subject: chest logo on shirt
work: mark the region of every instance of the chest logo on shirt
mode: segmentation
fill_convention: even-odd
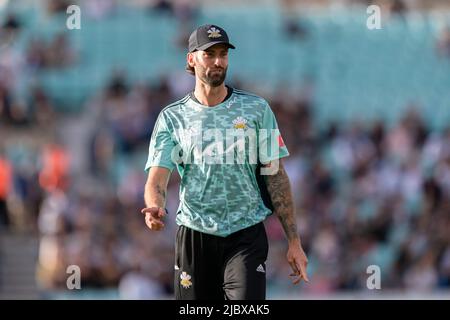
[[[247,127],[247,120],[240,116],[237,117],[237,118],[233,120],[233,127],[236,129],[246,129]]]

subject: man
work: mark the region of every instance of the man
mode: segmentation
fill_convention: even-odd
[[[279,159],[290,155],[280,135],[275,118],[267,102],[258,96],[228,87],[224,83],[228,66],[228,49],[234,49],[223,29],[215,25],[202,25],[190,35],[186,70],[196,77],[195,89],[184,98],[164,108],[159,115],[151,137],[148,160],[145,168],[148,174],[144,197],[147,208],[142,209],[147,226],[152,230],[162,230],[164,226],[166,189],[170,174],[176,166],[181,176],[180,193],[180,203],[176,216],[178,227],[175,252],[175,299],[266,299],[266,262],[268,250],[268,242],[263,222],[272,212],[264,203],[258,183],[256,171],[258,163],[262,163],[266,190],[285,232],[288,242],[287,259],[293,271],[291,275],[295,284],[308,279],[306,269],[308,263],[297,232],[289,180]],[[240,142],[233,141],[237,137]]]

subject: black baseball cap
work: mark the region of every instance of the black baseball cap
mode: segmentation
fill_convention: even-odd
[[[199,27],[190,34],[189,40],[189,44],[188,48],[189,52],[192,52],[200,50],[201,51],[205,50],[214,45],[222,43],[227,45],[230,49],[235,49],[235,46],[230,43],[228,36],[224,29],[216,25],[208,24]]]

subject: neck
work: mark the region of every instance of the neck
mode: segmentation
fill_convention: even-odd
[[[200,81],[197,81],[195,87],[194,94],[200,103],[207,106],[214,106],[221,103],[227,95],[227,89],[224,83],[217,87],[212,87]]]

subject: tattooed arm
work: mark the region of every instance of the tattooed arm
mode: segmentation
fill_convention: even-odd
[[[307,282],[309,281],[307,274],[307,266],[308,260],[302,248],[300,238],[297,231],[294,208],[291,189],[289,179],[280,160],[278,160],[279,167],[275,174],[264,176],[269,194],[276,214],[283,227],[288,243],[287,259],[294,273],[290,275],[295,277],[293,281],[295,285],[303,279]],[[272,164],[265,167],[270,167]]]
[[[144,198],[146,207],[140,211],[145,215],[145,220],[148,227],[152,230],[161,230],[165,227],[161,219],[166,215],[165,209],[167,186],[170,175],[170,170],[162,167],[151,167],[149,171],[148,178],[145,187]]]

